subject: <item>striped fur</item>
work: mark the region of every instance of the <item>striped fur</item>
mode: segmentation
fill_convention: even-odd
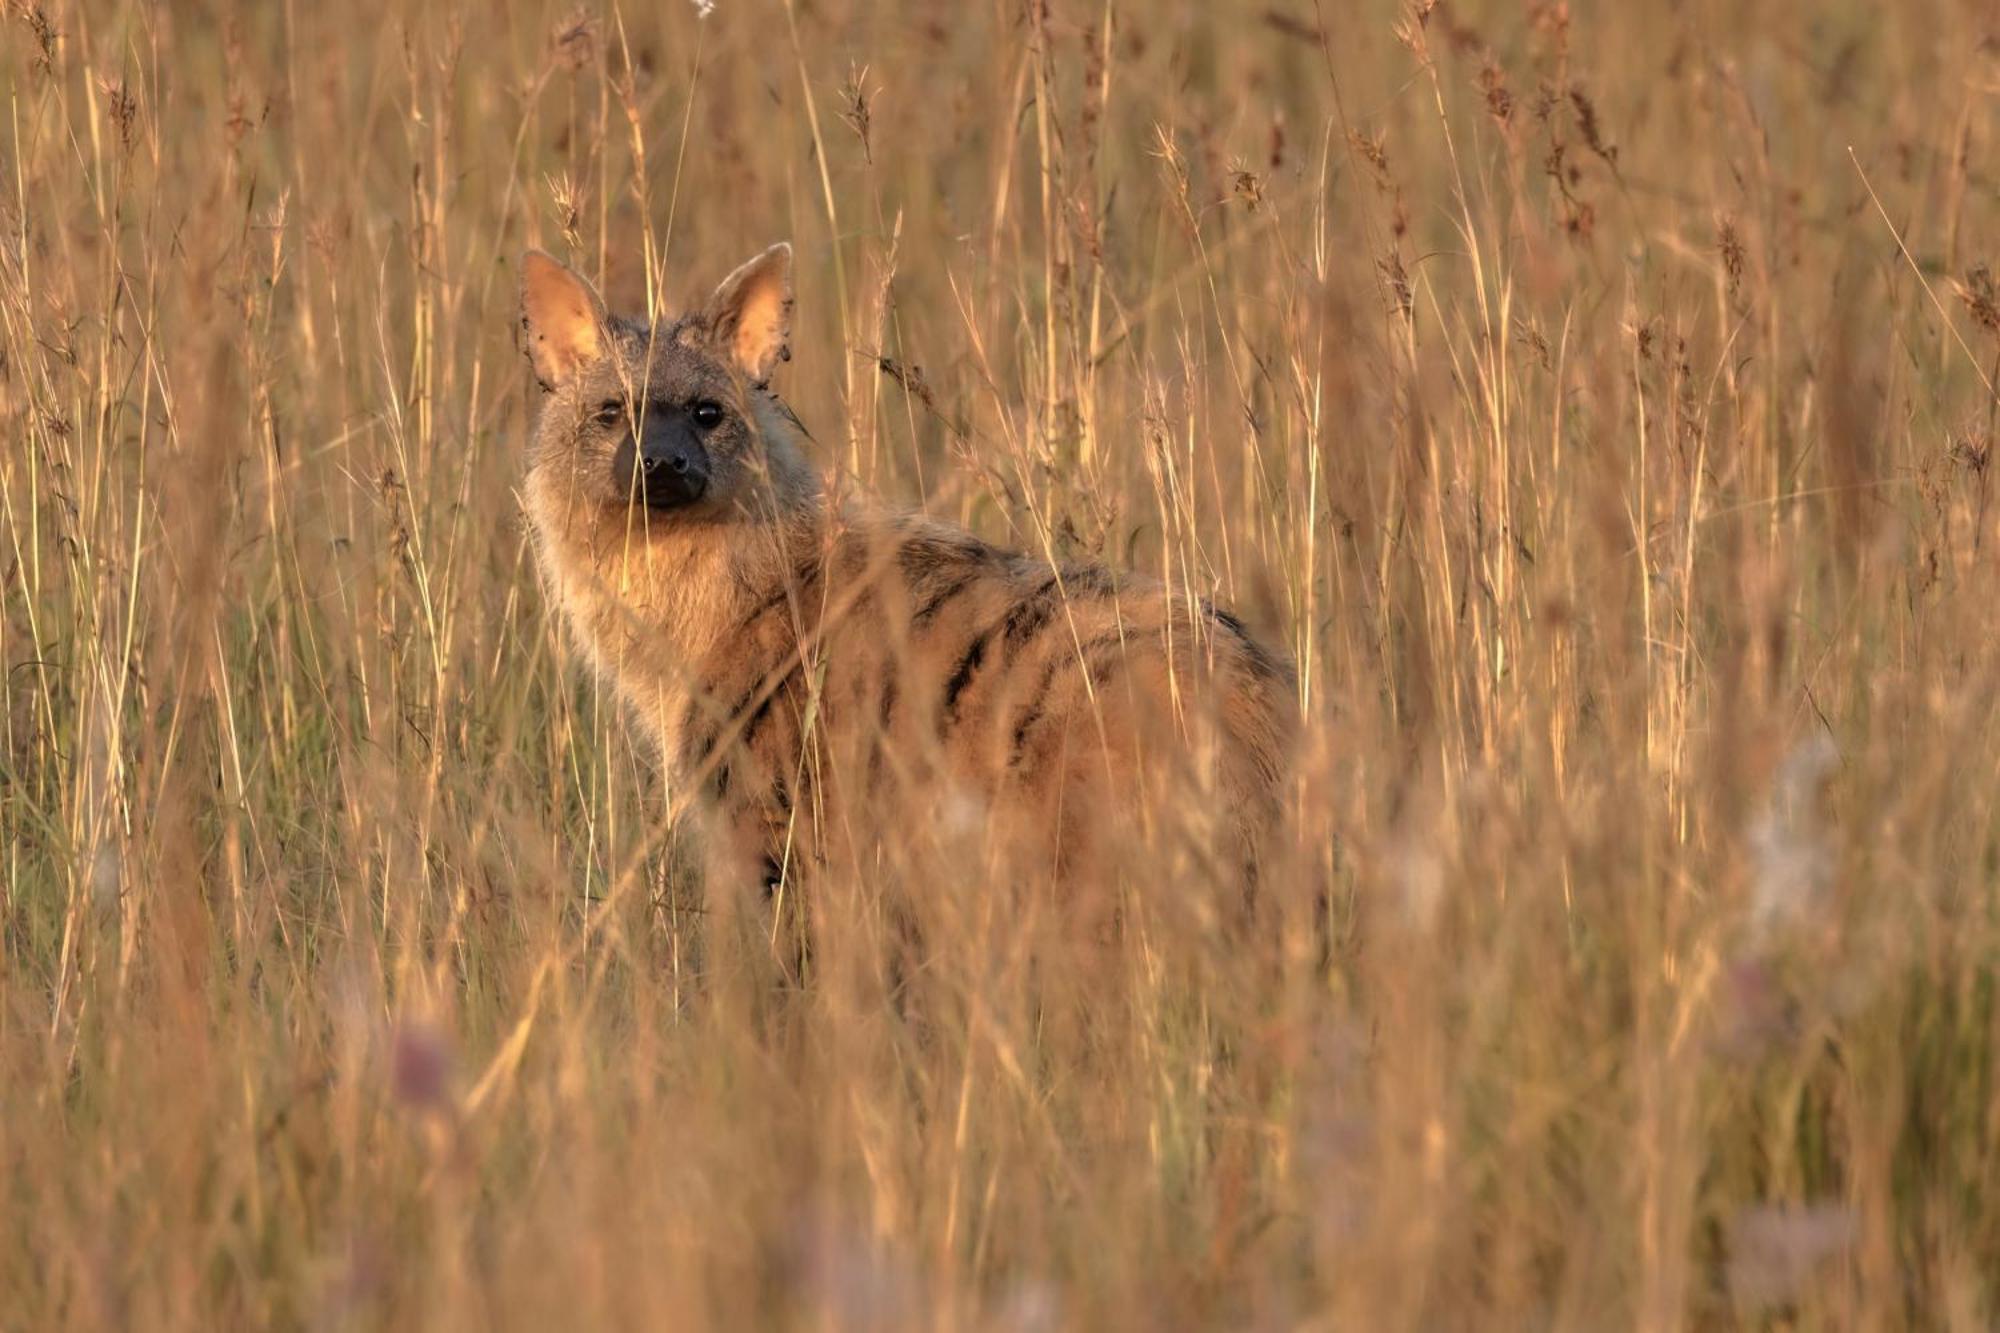
[[[941,809],[941,792],[1066,870],[1080,873],[1149,773],[1199,768],[1240,852],[1249,858],[1274,814],[1294,717],[1292,672],[1233,616],[1141,578],[1090,565],[1055,567],[916,516],[829,501],[804,455],[805,433],[761,378],[783,353],[784,321],[772,325],[778,349],[760,345],[729,312],[735,274],[704,311],[652,330],[610,319],[582,279],[562,271],[557,313],[587,307],[598,328],[572,331],[582,354],[551,353],[532,295],[524,296],[525,326],[547,394],[533,439],[525,496],[541,570],[574,636],[656,744],[675,789],[700,792],[711,879],[745,885],[786,872],[825,844],[824,811],[872,811],[889,837]],[[611,466],[620,428],[599,430],[592,414],[618,396],[672,407],[701,396],[726,405],[729,420],[711,436],[715,483],[699,505],[660,514],[637,502]],[[771,307],[789,311],[788,285]]]

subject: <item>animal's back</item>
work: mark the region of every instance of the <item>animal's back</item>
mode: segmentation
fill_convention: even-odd
[[[878,517],[847,521],[793,564],[704,662],[680,736],[682,769],[705,777],[744,851],[806,845],[831,793],[912,819],[974,820],[1017,845],[1038,843],[1072,873],[1091,861],[1145,795],[1179,784],[1173,809],[1206,811],[1233,853],[1249,858],[1275,812],[1293,706],[1292,673],[1228,615],[1143,578],[1085,564],[1055,567],[918,518]]]

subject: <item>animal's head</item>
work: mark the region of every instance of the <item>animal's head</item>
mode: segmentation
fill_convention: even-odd
[[[521,325],[525,346],[544,396],[529,458],[531,495],[574,520],[613,519],[626,528],[718,521],[781,514],[811,500],[817,484],[799,449],[797,422],[766,387],[776,364],[789,358],[791,249],[779,243],[727,276],[701,310],[655,324],[613,317],[586,279],[540,250],[529,250],[521,263]]]

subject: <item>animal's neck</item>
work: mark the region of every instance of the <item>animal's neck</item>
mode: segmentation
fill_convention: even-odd
[[[726,543],[716,531],[635,530],[610,520],[588,523],[558,521],[542,528],[540,550],[544,572],[574,636],[601,678],[615,685],[669,754],[673,727],[690,687],[690,673],[731,611]]]
[[[588,557],[547,561],[568,620],[600,675],[615,684],[629,706],[637,712],[670,763],[678,751],[678,729],[714,655],[729,652],[729,640],[757,607],[785,591],[823,548],[828,524],[824,505],[816,492],[793,498],[782,514],[767,508],[763,516],[722,523],[697,523],[638,533],[608,522],[590,534],[569,533],[572,553]]]

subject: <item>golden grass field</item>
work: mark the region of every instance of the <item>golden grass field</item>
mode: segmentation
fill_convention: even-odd
[[[2000,16],[1982,3],[1335,4],[1334,0],[751,0],[423,5],[6,0],[0,51],[0,649],[6,685],[0,776],[0,1328],[1983,1329],[2000,1321],[2000,515],[1990,503],[2000,357]],[[534,390],[514,334],[518,255],[540,244],[600,281],[616,309],[680,308],[766,243],[797,245],[795,356],[776,381],[843,482],[1032,551],[1135,567],[1227,604],[1297,660],[1306,722],[1266,931],[1245,942],[1194,908],[1177,807],[1130,811],[1146,869],[1125,884],[1116,940],[1077,944],[1053,887],[1011,878],[948,803],[900,813],[876,861],[833,866],[815,883],[816,976],[746,1007],[705,995],[700,905],[651,760],[559,632],[535,578],[517,492]],[[892,906],[917,901],[926,926],[899,993],[882,980]]]

